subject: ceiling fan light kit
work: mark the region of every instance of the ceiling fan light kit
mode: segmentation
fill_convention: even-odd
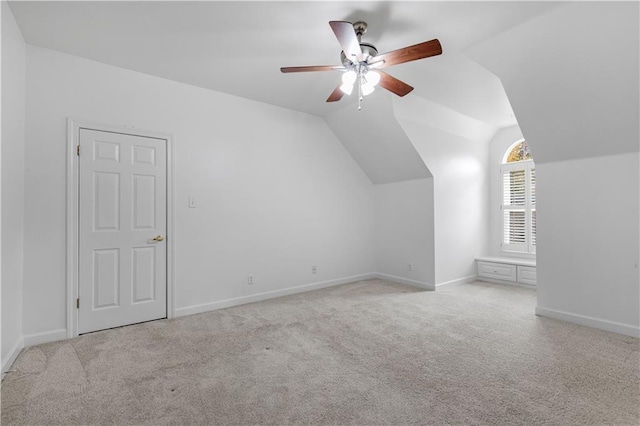
[[[338,70],[343,72],[342,82],[331,94],[327,99],[327,103],[338,101],[345,95],[351,95],[355,85],[358,90],[358,110],[360,110],[363,97],[372,93],[377,85],[399,96],[404,96],[413,90],[413,87],[380,70],[386,67],[442,54],[442,49],[439,41],[435,39],[389,52],[379,55],[376,47],[369,43],[362,42],[361,37],[367,30],[367,23],[362,21],[352,23],[344,21],[330,21],[329,23],[342,48],[341,57],[342,66],[318,66],[284,67],[280,68],[282,73]]]
[[[354,83],[357,83],[361,90],[361,93],[364,97],[373,92],[375,87],[380,82],[380,74],[371,70],[363,70],[358,64],[343,73],[342,78],[342,84],[340,88],[346,95],[350,95],[353,89]]]

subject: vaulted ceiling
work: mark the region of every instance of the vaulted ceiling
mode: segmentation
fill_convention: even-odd
[[[443,55],[391,67],[385,70],[416,88],[409,96],[424,100],[415,105],[428,106],[430,125],[466,138],[470,128],[479,131],[477,139],[482,140],[499,128],[514,125],[516,121],[499,79],[465,55],[465,50],[557,6],[552,2],[411,2],[264,1],[250,2],[208,1],[77,2],[10,2],[11,8],[27,43],[60,51],[117,66],[177,81],[323,117],[373,182],[388,182],[430,175],[400,127],[393,122],[392,103],[405,100],[380,89],[364,99],[361,128],[369,130],[369,138],[349,139],[350,124],[337,115],[346,108],[356,109],[354,95],[336,103],[325,103],[326,98],[340,81],[340,72],[282,74],[278,68],[283,66],[340,64],[340,47],[328,23],[332,20],[365,21],[370,25],[362,40],[374,44],[381,53],[435,38],[443,45]],[[389,147],[389,141],[398,141],[394,148]]]
[[[368,21],[369,29],[362,40],[375,44],[381,53],[435,38],[441,41],[444,52],[441,56],[396,66],[387,70],[415,87],[414,94],[436,101],[472,117],[497,125],[508,122],[510,111],[491,99],[492,89],[486,85],[486,77],[477,79],[477,70],[466,69],[456,57],[468,47],[555,6],[547,2],[528,3],[516,2],[273,2],[269,1],[247,2],[147,2],[66,2],[46,1],[42,2],[11,2],[10,5],[27,43],[58,50],[113,65],[322,116],[343,106],[324,102],[339,80],[339,72],[326,72],[283,75],[279,70],[281,66],[339,64],[341,50],[328,24],[329,20]]]

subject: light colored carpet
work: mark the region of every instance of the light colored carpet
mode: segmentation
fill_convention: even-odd
[[[278,424],[386,425],[419,424],[636,425],[640,423],[640,345],[637,339],[534,316],[535,294],[532,290],[477,282],[428,292],[379,280],[371,280],[178,319],[158,321],[90,334],[70,340],[37,346],[23,351],[1,385],[2,424],[210,424],[227,425]]]

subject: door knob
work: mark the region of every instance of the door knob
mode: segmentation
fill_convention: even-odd
[[[154,241],[160,242],[164,240],[164,237],[161,235],[160,235],[156,236],[156,237],[151,240]]]

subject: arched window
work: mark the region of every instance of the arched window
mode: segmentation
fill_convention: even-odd
[[[535,188],[535,164],[526,142],[522,140],[515,143],[505,152],[501,168],[503,187],[502,209],[503,213],[503,226],[502,251],[535,254],[536,245],[536,211]]]
[[[510,147],[505,154],[505,159],[504,157],[503,163],[512,163],[516,162],[529,160],[533,160],[528,146],[524,140],[517,142]]]

